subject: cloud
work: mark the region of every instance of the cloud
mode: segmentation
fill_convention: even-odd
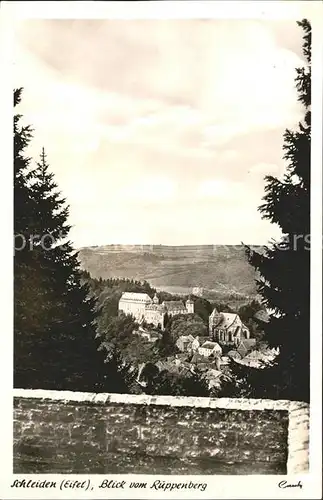
[[[274,164],[264,163],[266,162],[262,162],[254,165],[250,167],[249,171],[250,173],[262,176],[269,175],[277,175],[280,173],[281,169],[278,165]]]
[[[162,176],[153,175],[147,178],[143,178],[135,182],[130,184],[126,182],[124,187],[121,187],[120,191],[117,195],[126,202],[135,200],[141,202],[157,203],[169,200],[175,196],[176,190],[176,186],[173,181]]]
[[[199,186],[197,192],[198,192],[198,196],[202,198],[206,197],[215,198],[221,198],[226,200],[230,200],[242,197],[240,196],[245,194],[245,188],[243,184],[235,182],[231,182],[225,179],[210,179],[202,182]]]
[[[270,235],[270,226],[261,221],[256,209],[263,194],[262,174],[284,169],[281,149],[283,128],[294,126],[301,117],[302,111],[298,102],[294,85],[295,67],[303,64],[301,57],[301,33],[293,21],[273,22],[221,20],[152,21],[74,20],[30,20],[18,25],[14,73],[15,85],[25,87],[21,110],[27,122],[33,125],[36,132],[30,154],[38,155],[42,146],[46,148],[49,161],[60,187],[71,205],[71,221],[75,226],[73,236],[76,243],[87,238],[105,243],[106,237],[118,242],[125,239],[136,221],[140,220],[141,237],[163,240],[172,228],[174,241],[195,242],[207,237],[208,231],[204,223],[194,231],[186,220],[210,220],[210,214],[226,209],[225,216],[239,232],[239,212],[246,219],[259,221],[244,229],[251,234]],[[100,234],[97,222],[102,216],[110,230]],[[173,221],[179,218],[184,221],[177,231]],[[112,223],[117,209],[119,226]],[[225,227],[221,238],[226,242]]]

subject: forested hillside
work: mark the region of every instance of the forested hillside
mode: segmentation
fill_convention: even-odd
[[[88,270],[93,277],[106,279],[115,277],[132,279],[141,281],[145,280],[149,282],[151,286],[171,292],[183,294],[188,293],[192,287],[197,286],[203,287],[206,291],[215,293],[219,297],[237,293],[246,296],[252,296],[256,294],[255,283],[256,272],[247,262],[243,246],[208,245],[194,246],[175,246],[171,247],[162,245],[138,246],[107,245],[96,247],[88,247],[80,249],[79,256],[83,269]],[[257,247],[258,252],[262,247]]]

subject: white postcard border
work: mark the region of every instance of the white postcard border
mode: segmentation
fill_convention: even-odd
[[[1,2],[0,14],[1,28],[1,65],[2,69],[1,88],[1,146],[3,160],[2,207],[4,236],[1,247],[4,281],[1,292],[4,318],[3,326],[1,394],[3,403],[1,415],[1,428],[2,434],[0,495],[7,500],[25,498],[44,499],[44,489],[13,490],[10,486],[14,479],[23,477],[12,473],[12,371],[13,367],[12,356],[13,349],[12,334],[13,329],[12,242],[12,142],[12,97],[11,72],[14,23],[25,18],[104,18],[125,19],[142,18],[236,18],[287,19],[300,20],[304,17],[309,18],[313,26],[312,89],[313,102],[312,109],[312,141],[311,270],[311,386],[310,473],[296,477],[278,476],[194,476],[191,480],[205,481],[209,485],[204,492],[182,490],[172,494],[162,491],[145,490],[141,491],[95,490],[91,493],[73,489],[65,493],[55,490],[46,490],[45,498],[164,498],[283,498],[321,498],[321,471],[322,403],[321,396],[322,366],[321,362],[322,334],[322,115],[323,108],[322,101],[322,9],[321,2],[276,1],[272,2],[219,1],[115,2],[27,2]],[[303,481],[303,489],[278,489],[279,480],[287,480],[291,482]],[[128,481],[140,479],[151,482],[151,476],[109,475],[111,479],[124,477]],[[99,476],[63,475],[72,479],[90,478],[96,485],[103,479]],[[62,475],[31,475],[36,480],[47,479],[61,481]],[[187,476],[163,476],[163,479],[172,481],[187,480]]]

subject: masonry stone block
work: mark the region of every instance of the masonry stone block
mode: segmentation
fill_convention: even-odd
[[[283,401],[233,399],[185,398],[162,396],[75,393],[67,391],[14,390],[14,473],[60,473],[107,474],[112,473],[157,474],[282,474],[308,471],[308,434],[309,409],[306,404]]]

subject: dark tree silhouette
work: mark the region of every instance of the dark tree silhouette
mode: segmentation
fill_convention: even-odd
[[[295,131],[287,130],[284,135],[284,158],[288,164],[284,177],[280,179],[270,176],[266,177],[264,203],[258,208],[263,218],[279,225],[284,236],[281,241],[269,243],[263,254],[252,251],[248,246],[246,250],[249,261],[259,272],[258,290],[267,308],[272,312],[269,323],[265,327],[265,337],[269,344],[280,348],[280,354],[274,367],[259,374],[259,385],[253,389],[253,394],[309,401],[309,379],[310,361],[309,356],[310,336],[309,323],[310,301],[310,156],[311,130],[311,27],[307,19],[298,23],[303,30],[303,52],[307,63],[304,68],[296,69],[296,86],[298,93],[298,99],[304,107],[304,118]]]
[[[14,339],[14,387],[94,391],[107,389],[108,381],[104,374],[104,356],[97,351],[95,340],[95,300],[88,297],[88,286],[83,282],[76,253],[69,241],[61,242],[67,239],[70,227],[67,223],[68,209],[65,199],[59,194],[53,175],[49,170],[44,150],[41,155],[40,161],[35,168],[31,168],[31,159],[25,156],[25,151],[32,138],[32,131],[30,127],[21,126],[21,116],[15,115],[14,123],[14,229],[17,242],[14,261],[15,332]],[[21,99],[21,89],[14,91],[14,106],[18,105]],[[24,245],[19,244],[23,240]]]

